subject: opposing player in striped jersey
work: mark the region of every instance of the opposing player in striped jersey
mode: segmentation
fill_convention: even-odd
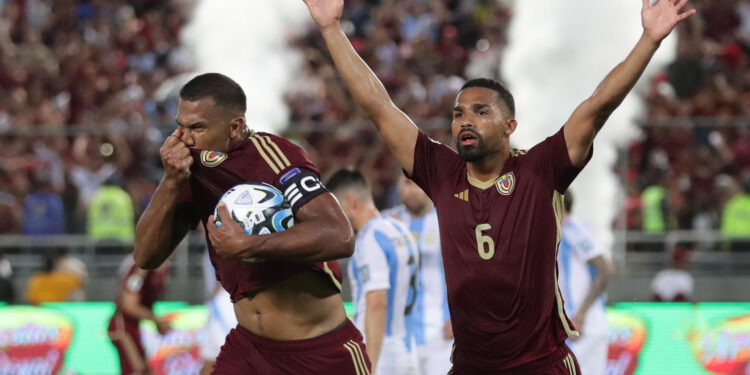
[[[417,243],[420,261],[417,282],[417,296],[415,305],[407,319],[408,330],[415,338],[421,373],[422,375],[445,374],[451,369],[450,357],[453,341],[453,336],[447,299],[444,270],[442,260],[437,213],[430,199],[419,186],[402,175],[398,181],[398,188],[402,204],[383,212],[405,222]]]
[[[608,329],[605,311],[605,297],[603,293],[614,272],[614,267],[611,261],[605,257],[601,249],[595,242],[591,233],[584,223],[570,215],[573,202],[573,196],[569,191],[564,198],[565,213],[563,217],[562,237],[558,252],[559,280],[561,292],[564,300],[565,310],[580,333],[580,337],[572,339],[569,343],[579,362],[582,374],[591,375],[605,375],[608,350]]]
[[[594,138],[640,77],[661,42],[679,22],[694,14],[696,10],[682,11],[689,0],[662,0],[652,6],[650,0],[644,0],[641,14],[643,33],[630,54],[604,78],[593,94],[579,105],[558,131],[527,151],[510,149],[510,137],[519,125],[515,115],[515,104],[512,94],[498,82],[488,79],[476,79],[467,82],[458,93],[453,106],[451,128],[457,150],[430,139],[394,103],[380,80],[357,54],[341,25],[343,0],[305,0],[311,15],[319,28],[338,71],[366,115],[373,121],[406,174],[424,190],[436,206],[439,222],[449,304],[455,340],[452,373],[456,375],[472,374],[496,374],[577,375],[581,371],[565,340],[578,334],[565,314],[557,282],[556,252],[559,242],[563,194],[592,156]]]
[[[365,177],[359,171],[341,170],[333,175],[327,185],[340,201],[343,209],[357,232],[354,255],[350,258],[348,270],[355,307],[355,324],[364,334],[368,352],[373,364],[373,373],[381,375],[418,375],[418,364],[414,340],[407,332],[406,319],[415,306],[417,269],[419,256],[415,241],[404,224],[389,216],[380,214],[374,204],[371,191]]]

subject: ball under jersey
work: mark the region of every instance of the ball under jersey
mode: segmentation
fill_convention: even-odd
[[[352,293],[355,309],[354,322],[361,332],[365,332],[366,293],[378,290],[387,290],[388,307],[386,315],[385,340],[408,351],[412,351],[411,340],[407,337],[406,316],[412,309],[415,301],[416,277],[419,256],[413,239],[404,225],[389,216],[382,215],[369,220],[358,233],[355,243],[355,251],[349,262],[348,272],[352,287]]]
[[[468,177],[466,164],[454,150],[419,133],[415,148],[413,173],[410,177],[427,193],[437,208],[450,312],[455,337],[454,368],[459,373],[492,373],[531,362],[551,354],[575,330],[563,311],[563,304],[557,283],[556,251],[560,240],[560,222],[563,210],[562,195],[583,167],[574,167],[569,158],[562,128],[557,133],[527,151],[513,150],[497,179],[485,182]]]
[[[271,134],[254,132],[247,138],[236,143],[228,153],[190,148],[194,161],[191,170],[189,189],[184,189],[179,199],[178,210],[179,214],[190,215],[194,223],[201,219],[204,226],[213,224],[207,222],[224,192],[238,184],[248,182],[266,182],[278,188],[290,203],[295,214],[300,207],[314,197],[327,191],[319,181],[319,171],[310,161],[300,148],[284,138]],[[315,270],[326,276],[337,289],[341,290],[342,272],[337,261],[310,263],[299,263],[276,261],[250,260],[230,260],[217,255],[212,244],[208,241],[210,259],[216,270],[216,277],[235,303],[247,293],[256,292],[276,283],[306,270]]]
[[[409,332],[413,335],[418,346],[422,346],[426,344],[429,337],[434,333],[442,334],[445,323],[450,317],[448,306],[440,243],[437,213],[434,207],[425,215],[421,217],[412,217],[404,204],[383,212],[404,222],[415,239],[419,252],[419,270],[417,278],[417,295],[415,305],[408,319]]]

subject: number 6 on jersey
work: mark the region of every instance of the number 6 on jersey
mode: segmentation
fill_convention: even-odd
[[[487,223],[476,225],[475,230],[478,253],[482,259],[487,260],[491,259],[494,255],[495,251],[495,247],[494,240],[488,235],[483,235],[482,232],[486,231],[491,229],[491,225]]]

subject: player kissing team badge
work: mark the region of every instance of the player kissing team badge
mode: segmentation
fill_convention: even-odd
[[[201,151],[200,160],[202,164],[208,167],[214,167],[218,165],[224,161],[228,157],[225,153],[214,151],[209,151],[203,150],[205,151]]]
[[[515,177],[513,173],[514,172],[510,172],[505,174],[498,178],[495,184],[499,193],[506,196],[511,194],[514,188],[515,184]]]

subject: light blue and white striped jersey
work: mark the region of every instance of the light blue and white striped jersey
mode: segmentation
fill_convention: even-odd
[[[565,310],[568,316],[574,316],[583,302],[591,286],[596,274],[595,268],[587,262],[603,253],[601,248],[597,246],[591,233],[584,223],[569,215],[565,220],[562,227],[562,237],[558,252],[558,265],[559,269],[558,280],[563,297]],[[582,331],[586,335],[600,334],[607,335],[607,326],[605,310],[605,299],[602,294],[588,310]]]
[[[434,333],[442,333],[445,322],[450,319],[441,250],[437,214],[434,206],[425,216],[417,218],[412,217],[404,205],[399,205],[384,212],[406,223],[412,235],[416,240],[420,259],[417,283],[417,297],[415,306],[407,321],[410,333],[414,335],[417,346],[424,346],[427,337],[434,337]]]
[[[413,307],[415,299],[416,279],[419,255],[415,243],[404,224],[386,215],[382,215],[369,220],[357,235],[354,253],[349,262],[348,269],[355,309],[354,323],[364,335],[365,331],[366,293],[378,290],[388,290],[387,297],[388,301],[385,340],[392,342],[396,340],[404,342],[406,350],[412,351],[411,338],[407,337],[406,320],[405,316]]]

